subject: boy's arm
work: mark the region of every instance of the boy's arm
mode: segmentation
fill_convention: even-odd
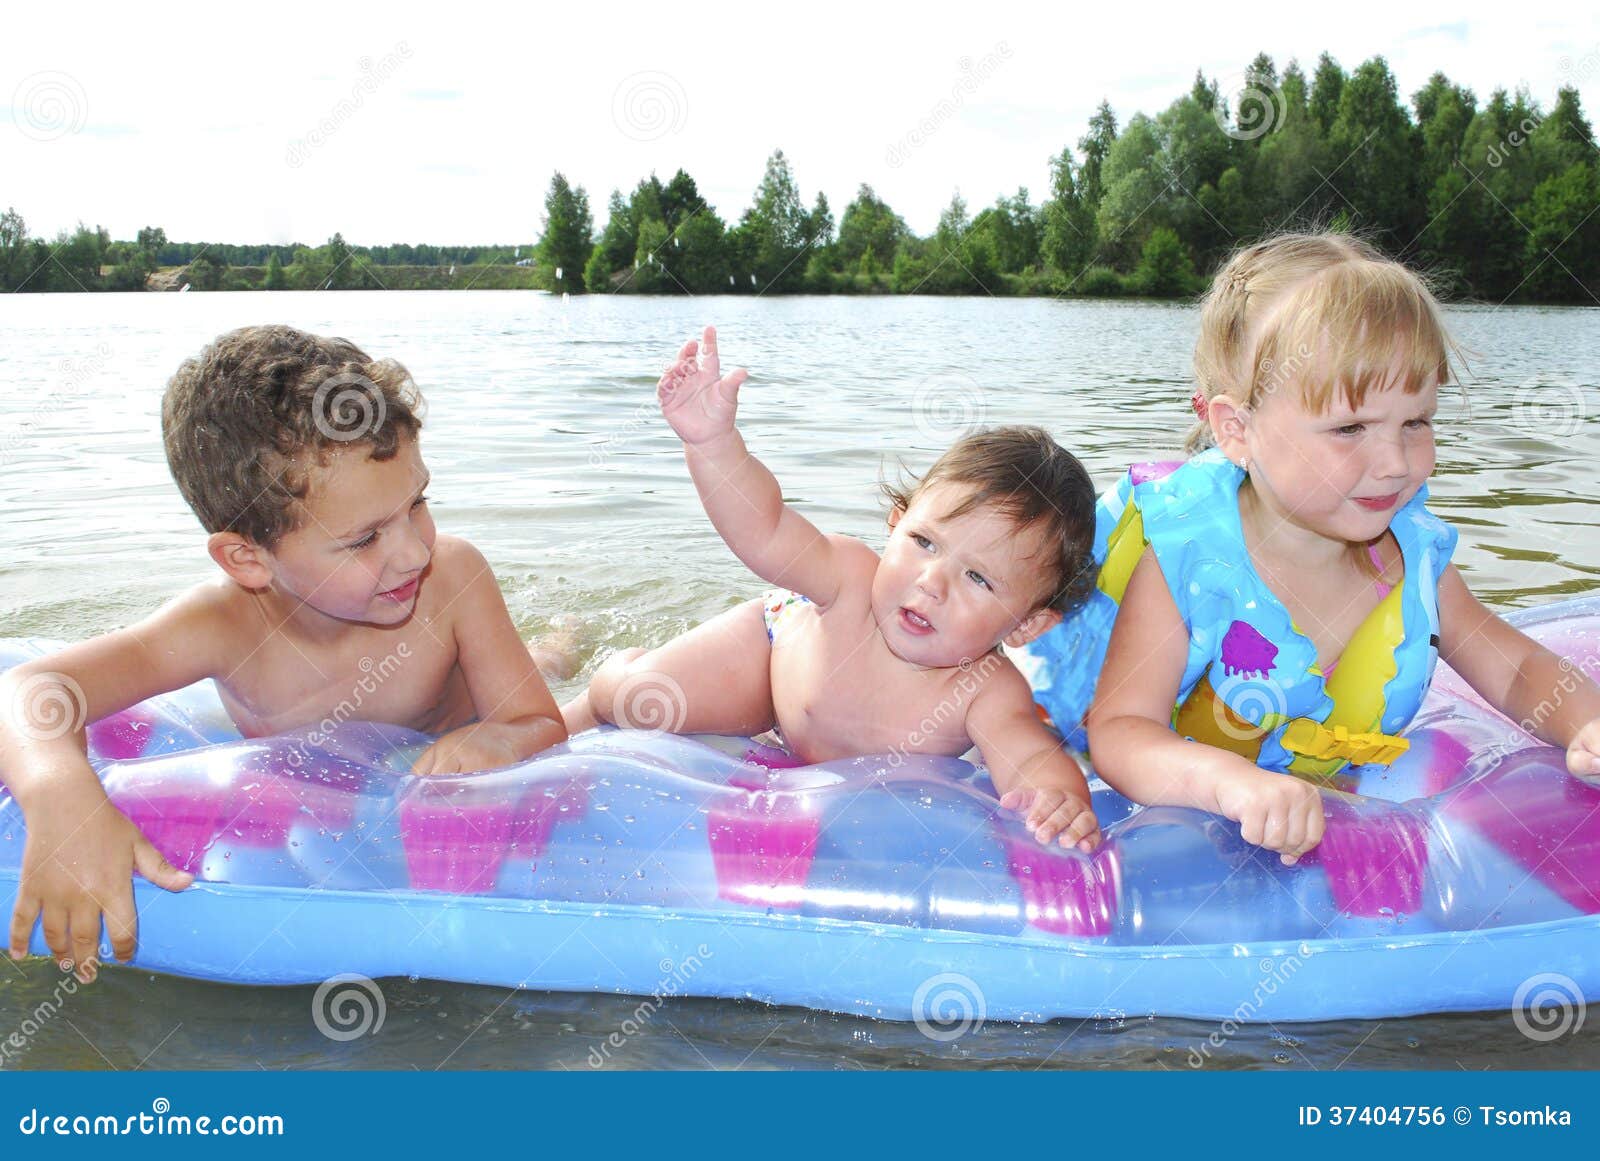
[[[1581,671],[1494,614],[1471,593],[1456,567],[1449,567],[1441,579],[1439,590],[1440,628],[1440,655],[1486,702],[1545,742],[1567,748],[1567,765],[1572,774],[1589,779],[1600,773],[1600,689]]]
[[[193,877],[172,867],[108,799],[86,756],[86,725],[145,699],[214,675],[226,628],[216,588],[203,584],[169,603],[143,622],[13,668],[0,681],[0,775],[23,810],[28,832],[21,880],[9,932],[10,953],[20,959],[38,919],[53,955],[74,960],[81,979],[93,978],[102,918],[118,959],[131,959],[137,940],[130,875],[135,867],[147,879],[171,890],[186,887]]]
[[[1008,662],[1002,671],[990,676],[978,692],[966,715],[966,733],[978,747],[999,793],[1001,806],[1025,812],[1025,824],[1039,841],[1047,843],[1059,837],[1060,845],[1092,851],[1101,839],[1083,770],[1038,717],[1026,679]]]
[[[474,704],[478,721],[445,734],[419,756],[412,770],[420,775],[465,772],[511,765],[567,739],[567,731],[555,702],[512,620],[491,568],[481,552],[467,542],[440,536],[435,552],[436,580],[450,579],[455,594],[448,603],[459,665]]]
[[[704,508],[720,535],[742,562],[766,581],[802,594],[823,609],[832,604],[840,591],[840,570],[835,553],[850,538],[827,536],[783,502],[781,491],[771,472],[749,452],[734,424],[738,389],[747,376],[739,369],[722,378],[714,328],[706,327],[702,345],[691,340],[657,386],[664,414],[684,443],[686,461]]]
[[[1262,770],[1235,753],[1181,738],[1169,727],[1187,656],[1188,632],[1152,550],[1147,549],[1132,575],[1121,602],[1087,722],[1090,750],[1098,774],[1125,796],[1140,804],[1185,806],[1219,814],[1240,822],[1244,840],[1281,852],[1282,861],[1291,864],[1320,841],[1326,822],[1317,788],[1296,777]]]

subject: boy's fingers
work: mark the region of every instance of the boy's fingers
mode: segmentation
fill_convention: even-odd
[[[735,370],[725,377],[723,381],[729,391],[736,392],[748,378],[748,373],[746,369],[740,368]]]
[[[193,882],[193,874],[173,866],[148,839],[140,839],[134,846],[134,864],[139,874],[147,880],[169,891],[181,891]],[[131,916],[133,907],[131,893],[125,896],[119,896],[118,904],[125,903]],[[110,922],[110,912],[108,908],[107,916],[108,930],[112,930]]]
[[[71,936],[73,969],[81,982],[88,983],[95,979],[101,921],[99,908],[90,900],[86,905],[74,909],[71,916]]]
[[[67,958],[69,954],[67,912],[57,904],[46,903],[42,909],[42,933],[52,956],[58,960]]]
[[[19,894],[12,914],[9,937],[9,952],[14,959],[20,959],[27,955],[32,932],[40,913],[40,902],[36,896]]]
[[[109,902],[104,913],[105,928],[110,941],[114,957],[120,961],[130,961],[136,950],[137,915],[131,889]]]
[[[702,350],[708,359],[717,359],[718,352],[715,326],[707,326],[703,331]]]

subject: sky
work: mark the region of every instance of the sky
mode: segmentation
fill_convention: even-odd
[[[1547,108],[1560,85],[1576,84],[1591,122],[1600,108],[1600,19],[1591,5],[1538,5],[1540,16],[1501,2],[1408,7],[1388,2],[1277,6],[1268,14],[1248,5],[1101,5],[1094,13],[1059,4],[601,4],[513,9],[470,1],[372,6],[276,2],[244,5],[25,5],[8,12],[0,57],[0,207],[14,206],[37,237],[85,222],[130,239],[142,225],[160,225],[174,241],[320,243],[339,230],[349,242],[511,243],[538,237],[544,193],[554,170],[588,190],[598,226],[610,191],[685,167],[725,221],[746,209],[773,148],[786,152],[807,205],[824,191],[837,216],[865,181],[922,234],[957,191],[975,208],[1026,185],[1036,203],[1047,193],[1049,158],[1078,139],[1098,102],[1109,99],[1121,123],[1135,112],[1155,113],[1188,90],[1198,67],[1232,93],[1257,51],[1310,70],[1326,50],[1348,70],[1381,53],[1407,99],[1437,70],[1485,97],[1495,88],[1523,85]]]

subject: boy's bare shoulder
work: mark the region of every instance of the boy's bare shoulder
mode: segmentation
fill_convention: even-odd
[[[487,578],[493,584],[492,568],[482,552],[469,542],[456,536],[440,533],[436,538],[430,563],[431,579],[436,590],[448,590],[452,596]]]

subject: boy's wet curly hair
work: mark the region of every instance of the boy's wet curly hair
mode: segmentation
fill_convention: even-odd
[[[1018,425],[988,429],[965,436],[943,453],[922,477],[911,477],[909,486],[880,485],[892,507],[903,514],[924,489],[947,482],[967,488],[968,495],[943,517],[953,519],[985,505],[994,505],[1020,530],[1038,528],[1044,542],[1046,581],[1039,606],[1069,613],[1092,593],[1098,574],[1093,557],[1096,494],[1088,473],[1078,459],[1037,426]]]
[[[421,397],[405,368],[391,360],[372,360],[349,340],[312,335],[286,325],[247,327],[228,332],[183,363],[167,385],[162,408],[163,437],[169,468],[182,494],[208,533],[231,531],[269,549],[299,524],[296,507],[308,494],[312,468],[326,463],[330,454],[344,447],[363,447],[371,458],[386,462],[421,429]]]

